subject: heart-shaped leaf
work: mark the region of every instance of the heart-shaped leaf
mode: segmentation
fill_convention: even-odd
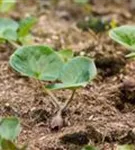
[[[12,41],[16,41],[17,39],[17,32],[13,30],[9,29],[8,29],[4,31],[3,34],[3,39],[10,41],[11,40]]]
[[[72,58],[73,58],[73,54],[74,55],[72,50],[68,49],[63,49],[65,50],[61,50],[57,52],[63,61],[66,62]]]
[[[131,50],[135,51],[135,26],[125,25],[124,26],[118,27],[111,30],[110,30],[109,34],[112,39],[120,44],[121,44],[127,48]]]
[[[19,72],[23,75],[36,78],[36,79],[49,81],[53,81],[58,79],[60,71],[63,65],[63,62],[56,52],[52,49],[46,46],[25,46],[16,50],[12,56],[10,58],[10,64],[15,70]]]
[[[19,26],[18,23],[10,19],[4,18],[0,18],[0,37],[1,39],[12,40],[16,40],[17,38],[17,33],[16,32]]]
[[[3,138],[7,140],[11,140],[12,141],[16,139],[19,134],[21,130],[20,123],[18,119],[14,117],[10,117],[6,118],[1,118],[0,121],[0,136],[2,140]]]
[[[88,83],[89,82],[95,77],[97,72],[96,69],[94,62],[92,59],[87,59],[89,58],[79,56],[79,57],[74,58],[67,62],[63,67],[61,71],[59,79],[62,83],[54,84],[50,85],[45,88],[47,88],[51,90],[62,89],[72,89],[86,86]]]

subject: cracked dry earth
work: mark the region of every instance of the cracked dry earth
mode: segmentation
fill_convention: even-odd
[[[69,12],[69,8],[64,10],[66,3],[62,2],[62,4],[55,9],[47,9],[44,13],[39,16],[39,20],[33,31],[35,42],[35,44],[48,44],[57,49],[66,48],[72,48],[76,55],[83,51],[88,56],[94,58],[98,69],[98,75],[96,79],[84,89],[79,89],[76,94],[74,100],[65,112],[65,125],[59,132],[51,131],[49,125],[51,117],[55,114],[55,109],[50,102],[50,97],[42,92],[42,91],[35,81],[26,77],[23,77],[11,69],[8,63],[9,57],[13,52],[13,48],[9,45],[0,45],[0,112],[1,116],[16,116],[20,118],[22,125],[22,131],[19,140],[20,144],[28,143],[28,150],[80,150],[86,144],[92,144],[104,150],[111,150],[116,144],[133,143],[135,144],[135,71],[135,62],[132,60],[126,60],[124,56],[128,51],[110,40],[107,32],[97,35],[92,32],[83,32],[75,26],[76,21]],[[112,4],[106,6],[109,10],[107,16],[115,16],[120,22],[120,24],[131,22],[134,20],[132,13],[126,7],[126,16],[117,12],[110,11]],[[70,95],[70,91],[59,91],[54,94],[59,98],[61,102],[65,100]],[[33,9],[35,8],[34,1],[32,6],[28,3],[21,4],[21,1],[18,5],[18,9],[25,7],[28,12],[33,13]],[[12,12],[10,17],[20,17],[22,12]],[[68,15],[69,20],[63,19],[63,15]],[[30,12],[28,8],[29,5],[33,8]],[[101,15],[105,15],[104,12],[97,12]],[[118,8],[120,6],[114,5],[114,7]]]

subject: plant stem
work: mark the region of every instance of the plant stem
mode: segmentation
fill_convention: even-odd
[[[58,107],[59,110],[61,104],[59,102],[55,95],[49,90],[44,87],[44,91],[52,98],[52,103],[56,106],[54,107]]]
[[[58,100],[54,94],[52,92],[45,88],[45,87],[42,83],[42,82],[38,80],[39,85],[42,87],[44,93],[46,93],[51,97],[51,101],[53,105],[59,109],[60,109],[60,104]]]
[[[51,126],[51,129],[61,129],[62,128],[64,124],[64,120],[62,116],[62,113],[65,109],[70,103],[72,101],[76,90],[73,90],[73,91],[70,98],[66,101],[65,102],[59,109],[54,117],[52,118],[50,126]]]
[[[16,48],[20,48],[21,46],[13,41],[8,40],[9,43]]]
[[[73,90],[73,91],[70,98],[66,101],[65,102],[61,107],[59,111],[59,113],[62,113],[64,110],[71,102],[72,101],[75,94],[76,90]]]

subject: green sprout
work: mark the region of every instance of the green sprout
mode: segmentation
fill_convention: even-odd
[[[57,112],[53,119],[52,117],[51,128],[54,129],[58,129],[62,127],[63,125],[63,121],[62,114],[63,112],[71,102],[72,101],[76,91],[78,88],[85,87],[96,75],[96,68],[93,60],[86,57],[76,56],[78,57],[73,57],[73,52],[70,50],[65,50],[57,52],[55,51],[51,48],[47,46],[38,45],[40,46],[26,46],[19,48],[14,52],[10,58],[10,66],[23,75],[36,79],[45,92],[49,94],[51,96],[52,100],[52,104],[57,108]],[[57,90],[62,90],[60,89],[66,90],[64,89],[68,89],[72,91],[72,93],[69,99],[62,104],[59,101],[52,91]],[[42,82],[40,81],[51,81],[45,87]]]
[[[126,48],[130,50],[132,52],[129,54],[125,56],[128,58],[135,58],[135,26],[127,25],[123,25],[125,26],[118,27],[111,30],[110,29],[109,35],[113,40],[122,45]]]
[[[32,39],[32,37],[30,33],[29,33],[32,27],[36,22],[36,19],[32,17],[28,17],[24,19],[19,22],[19,23],[11,19],[5,18],[0,18],[0,41],[4,41],[3,42],[7,41],[16,47],[18,47],[18,43],[21,44],[26,44],[30,43],[30,42]]]
[[[19,134],[20,134],[21,128],[19,119],[15,117],[8,117],[6,118],[0,118],[0,150],[26,150],[26,144],[24,147],[20,148],[17,146],[16,145],[16,141]]]

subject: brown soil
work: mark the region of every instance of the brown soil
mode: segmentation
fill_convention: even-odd
[[[49,3],[40,15],[36,7],[35,2],[19,2],[17,6],[17,10],[11,13],[10,16],[18,20],[20,18],[31,14],[38,15],[38,22],[33,31],[35,42],[34,44],[48,44],[56,49],[69,48],[73,49],[76,55],[83,51],[85,55],[95,58],[95,61],[98,68],[98,75],[94,82],[83,89],[79,89],[76,94],[74,100],[65,112],[64,116],[65,118],[65,125],[59,132],[51,131],[49,124],[51,119],[55,112],[55,108],[50,104],[50,97],[42,92],[36,81],[33,80],[26,77],[22,77],[11,69],[8,63],[9,58],[14,48],[8,44],[0,46],[0,112],[1,116],[17,116],[20,118],[22,125],[22,131],[18,141],[22,144],[28,142],[28,150],[80,150],[86,144],[92,144],[104,150],[110,150],[114,148],[116,144],[130,143],[135,144],[135,93],[135,66],[135,62],[132,60],[126,60],[124,56],[128,51],[115,43],[108,37],[108,32],[96,34],[92,31],[83,32],[82,30],[76,27],[76,23],[87,14],[80,6],[72,5],[67,1],[62,1],[56,6],[50,6]],[[113,3],[112,1],[105,4],[101,0],[99,4],[93,4],[92,11],[91,13],[101,17],[115,18],[119,24],[134,23],[134,12],[130,10],[128,3],[124,2],[119,4]],[[70,96],[70,91],[60,91],[54,93],[61,101],[63,101]]]

